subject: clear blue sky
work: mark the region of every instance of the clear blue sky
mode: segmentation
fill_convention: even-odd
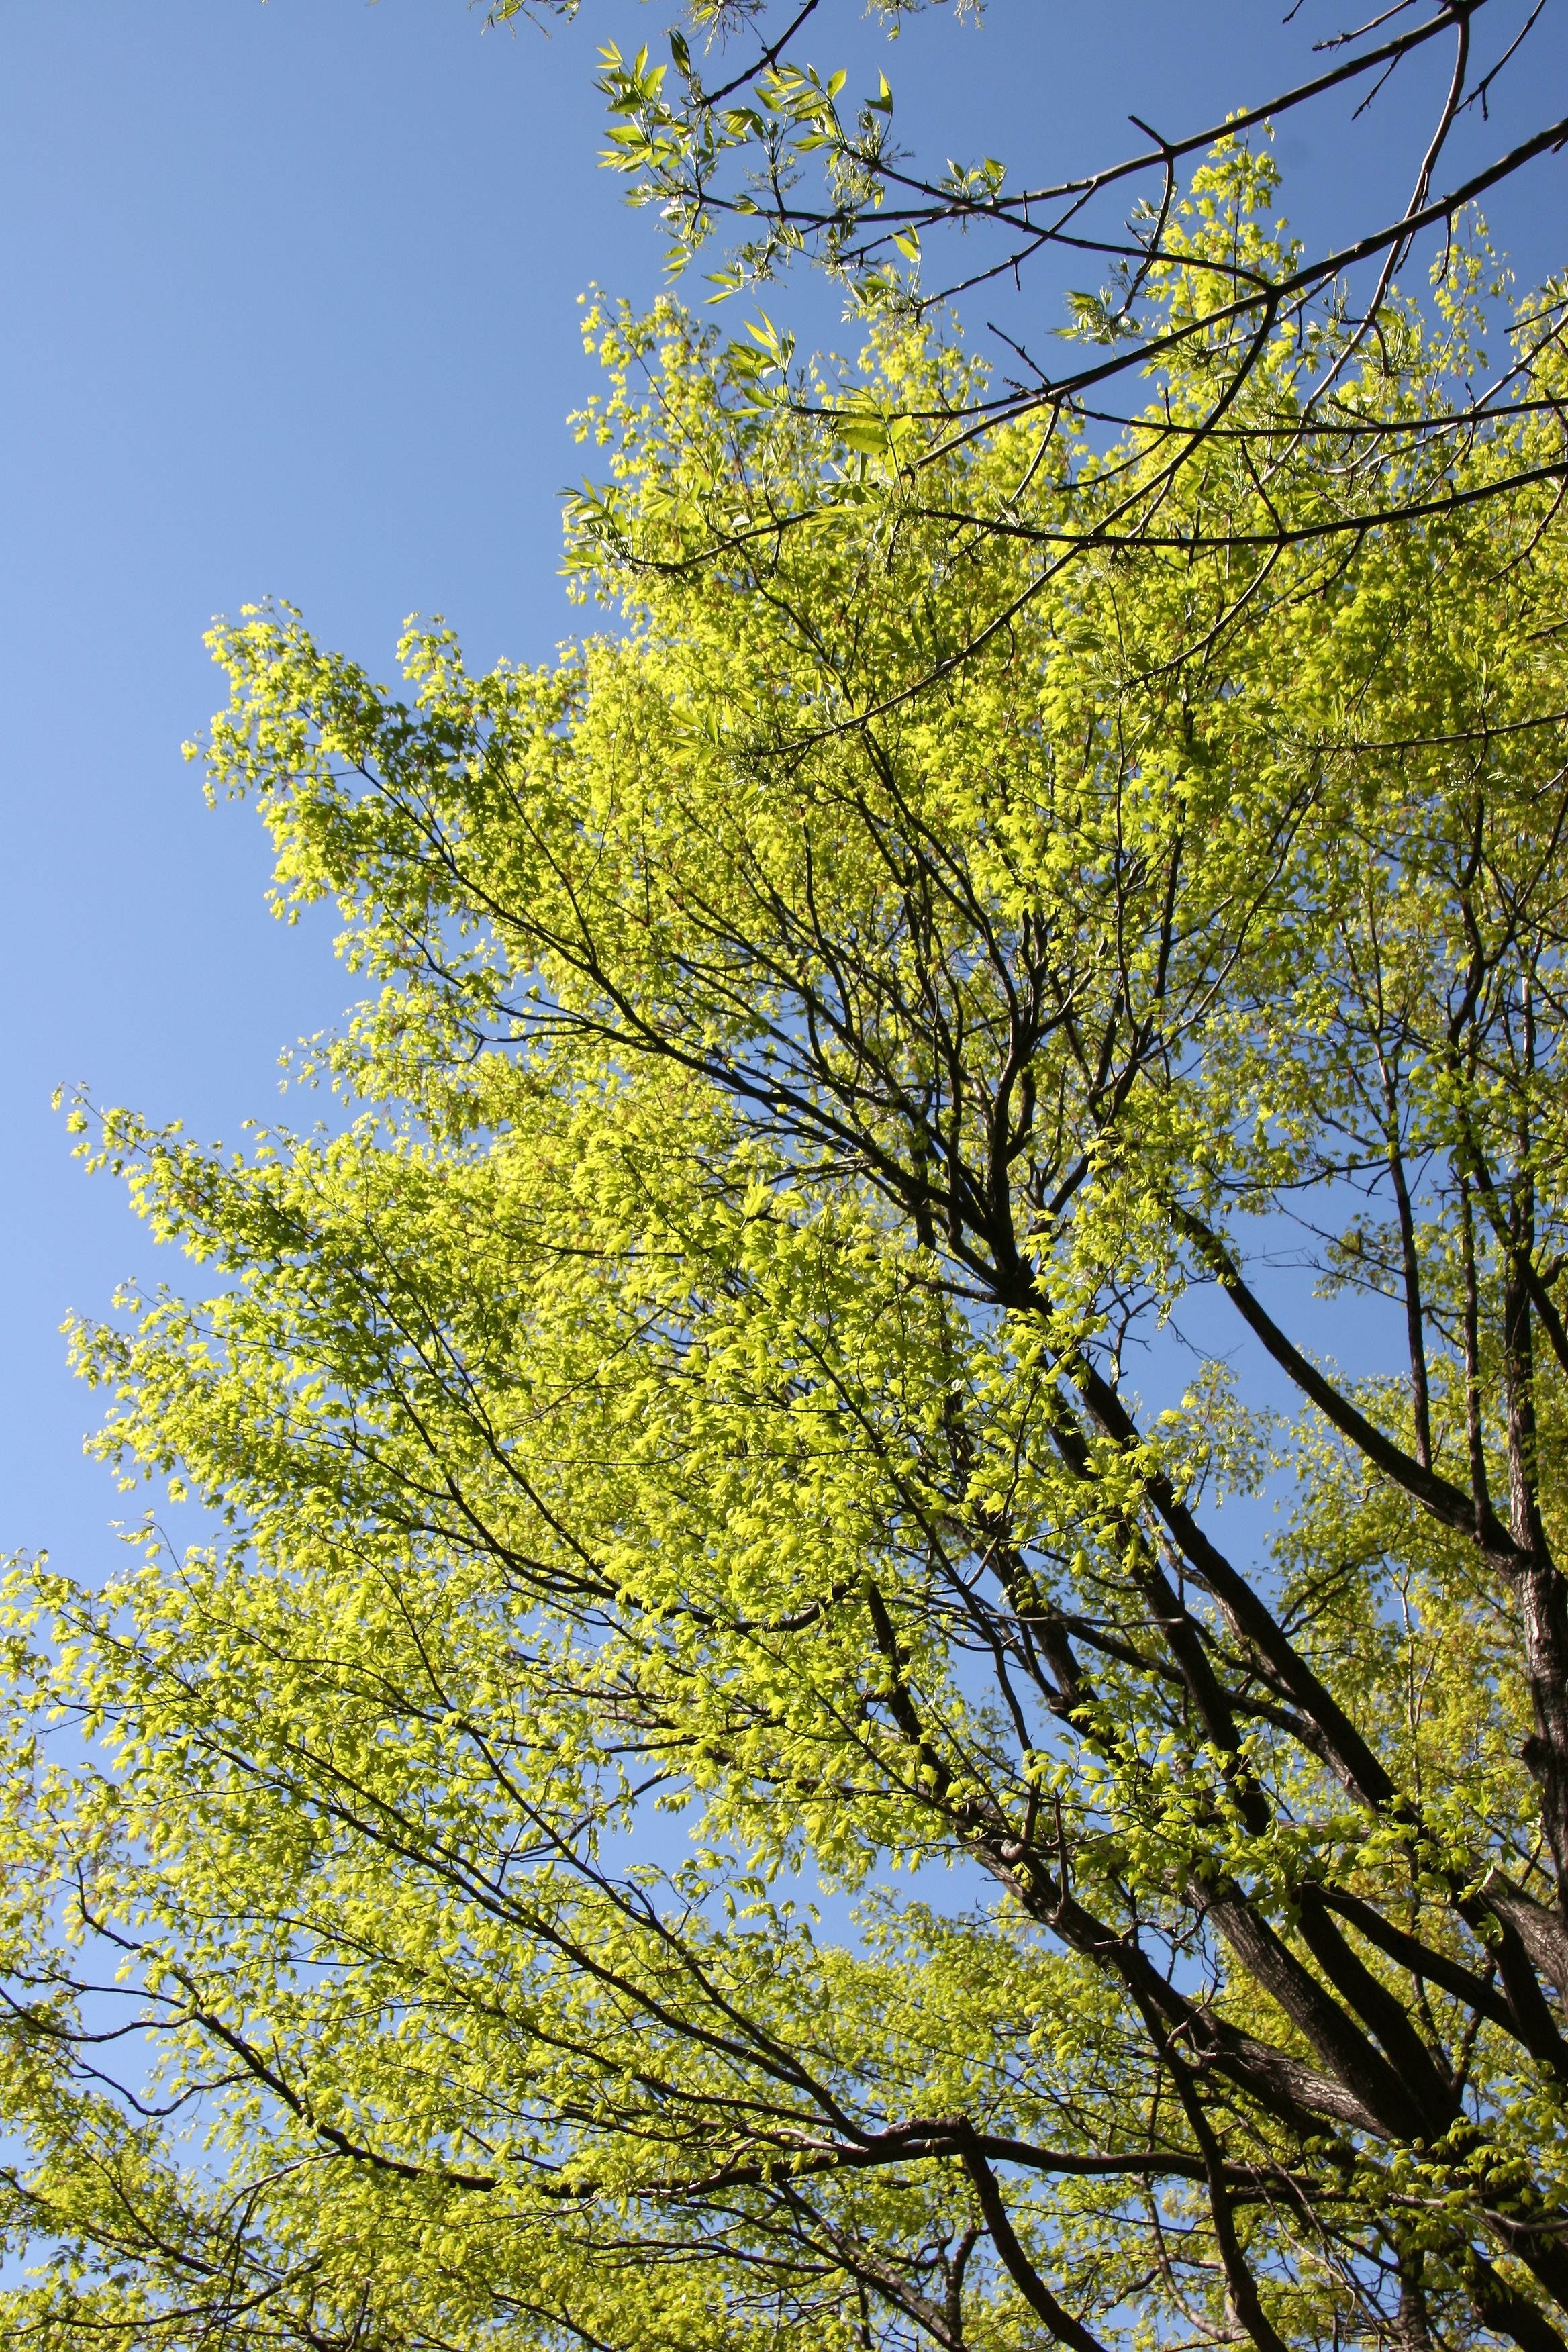
[[[559,488],[581,468],[563,417],[589,386],[574,297],[591,279],[642,298],[658,283],[656,232],[594,165],[601,121],[590,85],[595,40],[656,38],[671,9],[588,0],[575,29],[489,36],[459,0],[0,0],[0,773],[8,865],[0,1065],[6,1279],[0,1288],[0,1547],[49,1545],[62,1567],[101,1573],[117,1498],[79,1449],[94,1404],[67,1379],[58,1326],[67,1307],[100,1308],[120,1275],[153,1272],[152,1251],[110,1186],[77,1173],[47,1098],[61,1080],[230,1139],[246,1114],[274,1115],[279,1047],[336,1017],[346,993],[327,935],[279,929],[264,912],[265,845],[246,812],[208,813],[178,751],[216,699],[200,637],[211,615],[271,592],[301,604],[319,635],[386,673],[397,625],[410,610],[445,612],[478,661],[542,656],[572,623],[559,586]],[[887,60],[906,127],[944,123],[943,152],[984,152],[1068,170],[1121,146],[1130,109],[1178,131],[1307,68],[1311,40],[1339,28],[1320,0],[1282,28],[1282,0],[994,0],[984,29],[916,26]],[[1354,131],[1348,106],[1281,141],[1289,211],[1316,231],[1397,202],[1425,89],[1415,76]],[[1557,260],[1568,167],[1552,163],[1496,212],[1526,277]],[[1568,75],[1552,17],[1520,101]],[[1505,144],[1515,104],[1505,90],[1490,134]]]

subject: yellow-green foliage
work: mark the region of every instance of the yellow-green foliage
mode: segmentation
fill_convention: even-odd
[[[874,2344],[1373,2344],[1546,2342],[1565,2161],[1550,1969],[1535,2042],[1351,1928],[1362,2011],[1310,1906],[1328,1887],[1494,1990],[1506,1929],[1489,1872],[1547,1916],[1556,1900],[1518,1570],[1375,1454],[1419,1451],[1404,1341],[1390,1152],[1407,1169],[1430,1365],[1431,1475],[1470,1495],[1477,1449],[1509,1517],[1508,1269],[1526,1245],[1550,1308],[1563,1264],[1563,539],[1528,412],[1410,442],[1402,481],[1358,475],[1358,420],[1428,413],[1472,368],[1471,270],[1457,265],[1431,324],[1403,310],[1319,415],[1293,422],[1289,339],[1169,488],[1168,437],[1204,409],[1201,339],[1115,447],[1043,444],[1021,425],[946,448],[876,421],[942,407],[963,358],[888,329],[855,392],[779,408],[677,310],[589,321],[611,385],[582,427],[611,478],[575,508],[575,576],[622,616],[547,666],[471,677],[445,631],[411,629],[393,691],[270,610],[216,634],[234,693],[206,747],[215,790],[252,797],[276,841],[280,905],[335,895],[372,1001],[309,1061],[343,1116],[221,1157],[121,1111],[79,1118],[156,1235],[195,1261],[195,1293],[133,1292],[74,1344],[109,1410],[100,1451],[207,1507],[208,1536],[176,1556],[159,1536],[100,1594],[26,1567],[14,1575],[0,2076],[5,2228],[41,2269],[4,2292],[7,2343],[819,2352]],[[1204,303],[1205,241],[1266,240],[1267,173],[1232,150],[1202,180],[1160,293],[1175,318]],[[1268,1660],[1190,1532],[1199,1520],[1388,1784],[1380,1797]],[[1253,1286],[1346,1404],[1339,1426],[1251,1352],[1220,1291],[1253,1252]],[[1542,1559],[1563,1541],[1563,1377],[1540,1321],[1531,1374]],[[1377,2067],[1416,2080],[1377,1988],[1455,2092],[1448,2123],[1405,2128]],[[1372,2052],[1365,2074],[1334,2058],[1317,1995]],[[1271,1264],[1315,1249],[1326,1309]],[[1346,532],[1399,490],[1425,518]]]

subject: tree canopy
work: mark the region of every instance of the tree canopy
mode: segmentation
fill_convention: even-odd
[[[1568,144],[1550,65],[1548,0],[1439,0],[1425,14],[1405,1],[1329,31],[1299,0],[1283,19],[1300,43],[1282,87],[1242,87],[1224,40],[1207,36],[1215,68],[1207,121],[1129,118],[1131,147],[1105,154],[979,154],[967,127],[910,142],[893,83],[847,51],[856,15],[869,17],[893,41],[937,0],[874,0],[852,12],[839,0],[688,0],[663,55],[604,47],[598,86],[610,113],[605,164],[625,177],[631,203],[656,210],[676,278],[698,267],[714,301],[769,286],[805,261],[842,288],[852,316],[928,319],[957,301],[994,363],[983,375],[922,382],[896,409],[904,421],[947,428],[912,440],[903,462],[919,474],[954,435],[1026,422],[1044,446],[1068,425],[1125,427],[1141,406],[1140,380],[1201,331],[1206,347],[1204,395],[1163,449],[1166,472],[1180,472],[1212,429],[1252,436],[1266,467],[1268,443],[1289,423],[1344,425],[1351,361],[1383,363],[1384,302],[1403,265],[1445,256],[1468,205],[1517,184],[1549,207],[1539,170]],[[1272,136],[1277,126],[1316,137],[1336,190],[1355,189],[1372,145],[1405,176],[1403,203],[1356,195],[1338,233],[1272,247],[1210,241],[1194,265],[1179,226],[1205,156],[1220,136]],[[1472,385],[1462,402],[1380,402],[1376,430],[1362,408],[1362,497],[1343,500],[1340,529],[1403,502],[1407,486],[1504,394],[1559,421],[1536,458],[1566,470],[1552,352],[1564,320],[1556,298],[1539,306],[1534,335],[1516,343],[1500,383]],[[1065,501],[1057,526],[1133,537],[1154,525],[1148,505],[1135,501],[1110,516],[1078,517]],[[1291,369],[1292,404],[1271,404],[1269,361],[1282,329],[1294,331],[1316,363]],[[488,19],[579,15],[579,0],[492,0]],[[1389,124],[1387,89],[1425,81],[1408,125]],[[1195,268],[1194,304],[1172,310],[1168,264]],[[756,364],[757,396],[799,402],[801,391]],[[989,36],[1002,53],[974,61],[981,75],[1009,57],[1005,16]],[[1207,31],[1200,16],[1182,26],[1186,45],[1201,56]],[[976,520],[1005,530],[1005,502],[980,509]],[[980,20],[984,0],[954,0],[953,15]],[[1253,532],[1279,527],[1266,508],[1249,518]]]
[[[301,1068],[340,1097],[320,1127],[257,1130],[237,1153],[81,1105],[82,1149],[123,1174],[153,1234],[189,1254],[195,1292],[134,1288],[74,1344],[108,1404],[102,1454],[206,1507],[204,1539],[178,1546],[150,1516],[131,1567],[100,1591],[22,1563],[8,1585],[0,2203],[9,2249],[42,2265],[0,2303],[7,2342],[363,2352],[1208,2346],[1563,2347],[1568,2328],[1568,1643],[1565,572],[1550,415],[1522,401],[1447,437],[1403,520],[1330,530],[1388,421],[1472,404],[1485,255],[1458,248],[1433,306],[1388,303],[1381,349],[1350,352],[1336,420],[1293,432],[1322,356],[1283,326],[1131,547],[1096,539],[1042,570],[1039,549],[1117,507],[1209,394],[1216,326],[1170,344],[1140,422],[1112,441],[1007,418],[904,462],[898,425],[976,391],[976,363],[905,314],[881,319],[855,385],[779,404],[679,309],[589,314],[609,388],[581,425],[609,479],[574,510],[579,583],[615,620],[542,667],[472,675],[441,627],[411,629],[393,688],[269,609],[216,633],[233,693],[205,746],[214,790],[251,798],[273,833],[281,906],[335,897],[367,1000]],[[1267,163],[1227,142],[1173,215],[1152,299],[1200,316],[1215,252],[1278,254]]]

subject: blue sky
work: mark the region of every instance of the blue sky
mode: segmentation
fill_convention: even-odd
[[[152,1252],[110,1187],[77,1173],[47,1098],[61,1081],[232,1139],[244,1116],[275,1114],[278,1049],[337,1015],[348,992],[321,926],[287,932],[265,913],[265,843],[244,811],[208,812],[179,750],[216,698],[200,638],[211,615],[270,593],[301,604],[319,635],[384,673],[405,614],[445,612],[477,661],[541,657],[573,624],[559,582],[559,490],[582,467],[563,419],[591,384],[574,298],[591,280],[646,299],[658,280],[656,229],[594,164],[602,122],[590,83],[598,38],[656,39],[672,9],[588,0],[575,28],[491,35],[456,0],[0,0],[0,454],[7,560],[0,570],[0,775],[9,867],[0,1061],[7,1278],[0,1293],[0,1547],[48,1545],[69,1570],[101,1573],[115,1496],[79,1450],[93,1402],[68,1381],[58,1326],[67,1308],[99,1309],[120,1275],[152,1272]],[[1282,26],[1282,0],[994,2],[983,29],[918,25],[886,59],[903,125],[942,147],[1069,170],[1121,146],[1130,110],[1181,131],[1309,68],[1311,41],[1339,28],[1321,0]],[[1315,234],[1397,205],[1436,58],[1355,127],[1347,104],[1281,139],[1288,210]],[[1494,209],[1526,278],[1556,259],[1567,165],[1553,163]],[[1568,76],[1560,33],[1549,21],[1523,86],[1501,92],[1489,135],[1504,146],[1518,109]],[[824,67],[874,50],[846,8],[845,46],[822,41]]]

